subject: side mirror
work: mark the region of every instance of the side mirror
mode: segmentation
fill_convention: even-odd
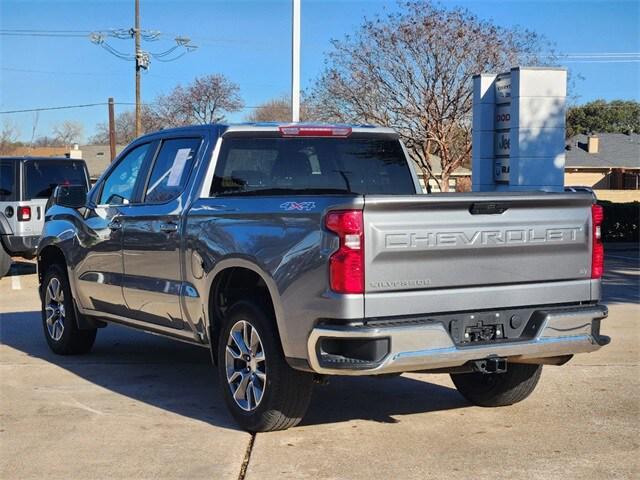
[[[56,187],[52,196],[53,200],[53,204],[75,209],[83,207],[86,205],[87,197],[87,190],[85,185],[60,185]]]

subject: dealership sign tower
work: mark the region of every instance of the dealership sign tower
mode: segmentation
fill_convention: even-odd
[[[565,143],[565,120],[567,73],[565,69],[530,67],[517,67],[505,74],[479,74],[474,77],[473,113],[472,176],[474,191],[507,191],[530,190],[562,191],[564,183]]]

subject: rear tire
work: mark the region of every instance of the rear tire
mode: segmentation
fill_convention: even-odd
[[[451,378],[458,391],[472,404],[485,407],[497,407],[510,405],[523,401],[533,392],[540,378],[542,370],[542,365],[526,364],[509,364],[507,372],[495,374],[484,374],[479,372],[456,374],[450,374]]]
[[[57,354],[64,355],[84,354],[90,351],[96,338],[97,329],[79,330],[77,326],[76,313],[66,272],[60,265],[54,264],[47,269],[44,275],[41,294],[42,306],[42,319],[45,338],[51,350]]]
[[[313,374],[292,369],[285,360],[276,328],[274,319],[264,313],[264,309],[249,301],[239,301],[230,307],[225,316],[219,337],[217,353],[217,365],[223,398],[233,417],[242,428],[251,432],[262,432],[288,429],[299,423],[307,410],[311,396],[313,383]]]
[[[11,267],[12,261],[11,257],[6,251],[0,241],[0,278],[6,276],[9,272]]]

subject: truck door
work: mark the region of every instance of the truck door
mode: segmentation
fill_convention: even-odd
[[[123,257],[124,265],[123,292],[131,318],[177,329],[184,329],[180,301],[182,283],[181,260],[181,216],[187,201],[188,194],[186,186],[203,139],[198,136],[163,139],[152,162],[139,204],[133,205],[124,220],[124,234]]]
[[[140,183],[140,175],[145,159],[152,150],[153,143],[146,143],[132,147],[119,158],[117,163],[107,174],[97,187],[97,191],[89,203],[85,219],[89,241],[81,247],[86,250],[80,254],[84,257],[76,267],[79,301],[84,308],[123,316],[128,316],[122,292],[122,277],[123,273],[122,250],[123,221],[131,207],[130,203],[135,199],[136,186]]]

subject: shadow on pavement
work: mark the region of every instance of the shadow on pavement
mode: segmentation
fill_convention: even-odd
[[[404,376],[386,377],[331,377],[328,385],[315,388],[310,407],[301,425],[310,425],[341,422],[357,419],[369,420],[384,423],[395,423],[399,422],[393,416],[448,410],[471,406],[455,389],[417,380]]]
[[[27,261],[19,260],[14,260],[11,266],[11,268],[7,276],[18,276],[35,274],[37,269],[36,263]]]
[[[99,330],[95,345],[90,354],[78,356],[57,356],[50,351],[45,340],[39,311],[16,313],[4,313],[0,315],[0,339],[2,344],[65,369],[88,381],[117,393],[159,408],[225,428],[237,429],[233,420],[228,414],[217,390],[217,379],[211,365],[208,350],[114,325]]]
[[[39,311],[0,314],[0,341],[7,346],[65,369],[84,379],[102,387],[144,403],[224,428],[238,429],[228,413],[218,390],[219,383],[207,349],[114,325],[99,330],[93,350],[89,355],[63,357],[52,354],[44,339]],[[303,425],[322,424],[362,419],[384,422],[394,422],[393,415],[421,413],[469,406],[456,390],[405,377],[381,378],[332,378],[328,386],[316,386],[313,399]]]
[[[613,250],[605,255],[605,272],[603,280],[603,300],[605,304],[626,303],[632,303],[636,304],[640,303],[640,260],[638,257],[638,252],[633,250]]]

